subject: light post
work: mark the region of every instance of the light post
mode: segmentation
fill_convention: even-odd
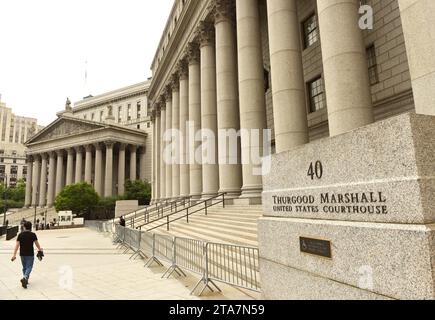
[[[33,224],[35,227],[36,228],[37,212],[37,206],[36,202],[38,201],[35,201],[34,214],[34,224]],[[36,199],[38,199],[38,195],[39,193],[37,190],[36,192]]]
[[[4,203],[3,226],[7,225],[6,224],[7,205],[7,175],[8,174],[4,173]]]

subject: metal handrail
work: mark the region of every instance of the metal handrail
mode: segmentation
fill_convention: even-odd
[[[223,204],[223,208],[225,208],[225,198],[226,192],[216,195],[205,200],[202,200],[186,208],[179,210],[154,221],[152,221],[137,227],[141,230],[143,229],[141,228],[150,224],[166,218],[166,222],[157,226],[147,229],[148,232],[167,225],[167,231],[171,230],[170,229],[170,223],[186,218],[189,224],[189,217],[194,214],[201,211],[205,210],[205,215],[207,215],[208,208],[215,206],[221,203]],[[186,210],[186,214],[171,220],[169,218],[173,216]],[[190,210],[201,205],[204,204],[204,207],[192,212]],[[212,201],[219,198],[222,197],[222,200],[215,202]]]
[[[138,217],[138,212],[145,209],[138,210],[134,213],[135,215],[126,221],[126,226],[131,226],[133,229],[139,223],[143,221],[149,222],[151,218],[158,217],[152,221],[156,221],[162,217],[164,217],[166,212],[170,211],[171,212],[178,209],[179,204],[186,208],[186,203],[191,203],[191,197],[183,197],[166,203],[160,206],[155,206],[152,210],[148,211],[146,207],[145,212],[141,212]]]

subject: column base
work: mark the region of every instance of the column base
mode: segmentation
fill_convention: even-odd
[[[261,205],[262,203],[262,196],[263,186],[261,185],[256,185],[252,186],[244,186],[242,189],[242,195],[236,200],[237,204],[244,205]]]

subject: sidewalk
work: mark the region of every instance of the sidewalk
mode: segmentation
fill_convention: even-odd
[[[0,300],[18,299],[31,300],[161,300],[216,299],[229,300],[238,299],[243,300],[252,298],[237,289],[222,285],[223,294],[207,294],[200,298],[190,295],[190,290],[199,279],[195,277],[160,279],[165,269],[160,267],[144,268],[144,263],[141,259],[129,260],[130,255],[124,255],[113,246],[110,239],[88,229],[74,229],[36,232],[45,253],[45,258],[41,263],[36,259],[28,290],[23,289],[19,281],[22,276],[20,259],[13,263],[10,261],[15,241],[5,242],[4,237],[0,239]]]

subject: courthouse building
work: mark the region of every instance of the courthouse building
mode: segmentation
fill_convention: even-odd
[[[26,148],[24,144],[27,140],[41,130],[44,127],[37,125],[37,119],[19,116],[15,115],[11,108],[7,108],[6,103],[2,103],[0,95],[0,182],[12,187],[16,186],[18,181],[21,180],[26,181],[28,168],[26,161]]]
[[[73,109],[68,99],[64,111],[58,113],[58,119],[44,129],[26,143],[29,167],[25,206],[52,207],[56,196],[66,186],[74,183],[85,182],[93,185],[98,194],[102,197],[120,196],[125,193],[125,181],[140,179],[146,181],[151,181],[151,162],[152,138],[151,119],[148,108],[148,96],[149,80],[97,96],[90,96],[81,101],[77,102]]]
[[[359,127],[415,109],[407,52],[398,0],[337,1],[295,0],[175,0],[171,13],[152,64],[153,78],[149,93],[153,111],[153,196],[155,200],[188,196],[200,198],[226,191],[231,198],[247,199],[251,203],[259,203],[262,190],[262,176],[252,174],[252,164],[225,164],[223,160],[216,164],[166,164],[161,156],[168,142],[163,141],[162,136],[166,129],[179,129],[186,138],[186,121],[195,122],[195,129],[206,128],[216,133],[222,129],[272,129],[272,151],[279,153],[320,138],[337,135]],[[367,11],[358,12],[361,5],[368,5],[373,9],[374,19],[372,29],[358,27],[359,18],[366,22],[364,15]],[[241,158],[260,148],[261,143],[240,142]],[[218,147],[225,142],[215,138]]]

